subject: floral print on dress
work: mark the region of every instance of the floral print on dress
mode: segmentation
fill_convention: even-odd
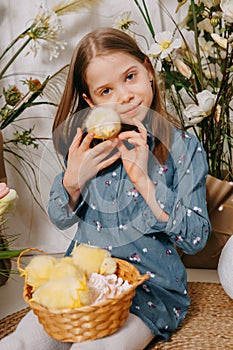
[[[166,255],[168,255],[168,256],[172,254],[172,253],[171,249],[167,249],[166,251]]]
[[[196,237],[193,241],[193,244],[196,245],[201,241],[201,238],[200,237]]]
[[[127,193],[128,196],[131,197],[133,197],[136,201],[136,199],[139,195],[138,191],[134,188],[130,188],[128,192]]]
[[[94,221],[96,225],[96,229],[99,233],[102,229],[102,224],[98,221]]]
[[[168,170],[168,166],[166,165],[161,165],[159,169],[159,174],[166,174]]]
[[[150,291],[151,291],[148,285],[147,284],[143,284],[142,287],[148,294]]]
[[[154,273],[150,271],[146,271],[146,275],[147,274],[151,277],[149,278],[154,278],[155,276],[155,274]]]
[[[164,209],[165,208],[165,204],[163,203],[158,199],[158,203],[161,209]]]
[[[104,247],[103,248],[110,252],[112,251],[112,246],[106,246]]]
[[[149,307],[154,309],[155,307],[156,309],[156,306],[153,301],[148,301],[147,303]]]
[[[175,240],[177,242],[182,242],[183,240],[184,239],[180,236],[177,236]]]
[[[180,307],[174,307],[173,310],[174,314],[175,314],[177,320],[180,316],[180,311],[181,313]]]
[[[131,261],[140,262],[141,260],[140,255],[136,253],[132,253],[130,256],[129,260]]]
[[[194,205],[193,210],[199,213],[202,213],[202,209],[199,207],[195,206]]]
[[[185,156],[186,155],[182,154],[179,159],[178,163],[181,164],[184,162]]]
[[[192,136],[186,132],[183,131],[182,134],[182,138],[185,139],[185,138],[189,140],[193,139],[192,138]]]
[[[90,206],[93,210],[96,210],[96,205],[93,203],[91,203]]]
[[[111,180],[106,180],[105,183],[105,185],[110,186],[112,182]]]
[[[126,229],[127,231],[127,225],[120,224],[119,226],[119,230],[125,231]]]

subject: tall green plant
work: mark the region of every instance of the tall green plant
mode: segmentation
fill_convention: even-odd
[[[233,179],[233,130],[233,43],[233,3],[227,0],[217,0],[213,1],[203,0],[177,0],[177,12],[183,5],[187,5],[187,16],[178,24],[172,15],[164,5],[162,1],[158,1],[159,5],[171,20],[174,26],[174,31],[156,32],[154,25],[145,1],[132,0],[142,15],[142,19],[148,28],[153,43],[147,52],[153,63],[161,83],[164,87],[164,99],[168,110],[179,118],[185,129],[191,128],[201,141],[206,151],[210,174],[222,179],[226,174],[228,179]]]

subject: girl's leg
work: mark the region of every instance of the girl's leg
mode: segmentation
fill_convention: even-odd
[[[117,332],[109,336],[99,339],[91,341],[80,343],[75,343],[71,346],[71,350],[124,350],[141,350],[145,348],[154,337],[150,330],[140,318],[135,315],[130,314],[124,326],[120,328]]]
[[[32,312],[34,311],[30,311],[20,322],[15,331],[11,334],[7,336],[0,341],[0,349],[3,350],[61,350],[65,350],[70,349],[71,343],[62,343],[55,340],[48,336],[39,322],[37,316]]]

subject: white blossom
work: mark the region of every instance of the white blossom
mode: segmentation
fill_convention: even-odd
[[[31,27],[31,35],[34,41],[34,44],[32,48],[35,54],[37,53],[38,43],[39,45],[39,40],[43,40],[47,45],[50,55],[49,59],[57,58],[59,55],[59,50],[63,50],[66,45],[66,41],[59,41],[59,36],[63,31],[62,25],[60,19],[54,11],[50,10],[45,6],[41,4],[39,8],[38,13]]]
[[[198,101],[198,104],[203,111],[208,115],[210,114],[213,107],[215,103],[216,97],[217,96],[213,94],[208,90],[203,90],[203,91],[197,94],[196,97]]]
[[[185,117],[186,121],[186,125],[194,125],[199,123],[206,117],[210,114],[215,103],[216,97],[217,96],[211,93],[211,92],[207,90],[203,90],[203,91],[197,94],[196,96],[198,103],[199,104],[191,104],[186,107],[183,113]]]
[[[223,18],[224,18],[226,22],[233,23],[233,1],[231,0],[221,0],[220,5],[221,8],[223,12]]]
[[[185,108],[183,112],[185,119],[185,125],[188,126],[192,126],[197,124],[201,122],[206,116],[206,114],[198,105],[194,104],[190,104]]]
[[[181,39],[174,39],[173,41],[173,36],[172,32],[168,31],[162,31],[164,32],[160,32],[155,35],[155,41],[157,42],[152,44],[150,49],[147,54],[154,57],[158,57],[160,54],[160,58],[163,59],[169,56],[169,55],[173,50],[178,48],[181,47],[182,43]]]
[[[192,53],[196,53],[196,48],[195,41],[194,32],[186,29],[185,28],[181,30],[181,33],[182,35],[185,39],[185,43],[183,40],[182,45],[182,49],[187,50],[186,43],[188,47],[188,48]]]
[[[207,67],[203,67],[203,72],[206,78],[209,79],[216,79],[216,78],[220,81],[222,81],[223,76],[220,69],[220,66],[216,64],[211,63],[207,65],[205,66]]]
[[[213,33],[213,26],[212,26],[209,18],[205,18],[204,20],[200,21],[197,25],[197,26],[199,30],[203,30],[209,33]]]
[[[227,39],[223,37],[222,38],[219,34],[215,33],[212,33],[211,36],[216,43],[221,47],[224,49],[228,48],[227,47]]]
[[[204,37],[199,37],[198,40],[200,47],[201,50],[204,56],[207,57],[209,56],[214,57],[215,53],[214,54],[214,49],[213,44],[215,44],[211,41],[206,41]]]
[[[182,75],[189,79],[190,78],[192,73],[190,68],[181,60],[178,58],[177,57],[174,61],[174,63],[177,68]]]

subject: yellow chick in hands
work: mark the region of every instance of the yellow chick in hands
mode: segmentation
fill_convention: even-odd
[[[83,281],[79,280],[75,277],[68,276],[68,277],[59,278],[59,279],[50,280],[36,289],[32,296],[31,300],[36,302],[43,306],[54,309],[78,308],[84,306],[89,305],[90,303],[89,290],[86,284],[86,280],[84,278]]]
[[[80,244],[75,246],[71,254],[75,265],[79,267],[88,277],[92,272],[100,273],[105,275],[112,274],[116,271],[117,265],[114,259],[112,258],[110,252],[105,249],[95,246],[84,244]]]
[[[57,262],[57,258],[47,255],[43,255],[39,256],[34,256],[26,267],[20,275],[25,276],[25,279],[28,285],[32,286],[33,290],[34,290],[49,280],[50,276],[51,273],[53,269]]]
[[[87,132],[94,132],[95,136],[94,135],[95,138],[104,139],[110,139],[115,137],[120,132],[121,128],[121,121],[119,116],[116,111],[109,107],[104,106],[99,106],[94,108],[88,116],[85,122],[85,126],[87,130]]]

